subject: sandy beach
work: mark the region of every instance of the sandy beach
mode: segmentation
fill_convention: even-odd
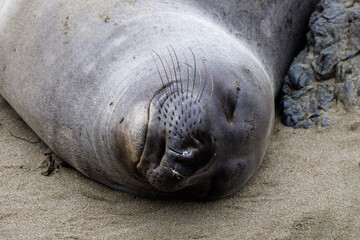
[[[46,168],[46,154],[51,151],[22,120],[2,97],[0,98],[0,239],[358,239],[360,233],[360,108],[347,112],[335,106],[330,109],[330,115],[336,123],[327,128],[315,127],[307,130],[284,127],[277,118],[264,161],[260,168],[241,191],[227,198],[212,202],[193,202],[161,200],[141,198],[114,190],[88,179],[72,168],[59,166],[49,177],[41,174]]]

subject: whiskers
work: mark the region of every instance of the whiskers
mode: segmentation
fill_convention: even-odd
[[[182,98],[182,101],[189,100],[194,103],[198,103],[205,107],[212,98],[214,89],[214,82],[210,72],[209,74],[204,60],[200,59],[202,64],[198,64],[197,60],[193,51],[190,47],[189,50],[192,60],[190,64],[184,52],[183,59],[179,59],[178,55],[172,45],[167,47],[168,59],[153,50],[152,53],[152,57],[159,76],[162,86],[160,90],[154,95],[157,95],[162,92],[166,95],[165,100],[169,98],[170,96],[175,95]],[[157,108],[161,108],[164,101],[155,96],[159,105]],[[211,88],[207,86],[209,80],[211,83]],[[211,94],[203,94],[208,90]],[[209,96],[205,100],[204,96]]]

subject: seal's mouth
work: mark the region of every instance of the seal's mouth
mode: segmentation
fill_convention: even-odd
[[[166,144],[159,144],[159,151],[155,151],[152,153],[158,152],[158,156],[152,155],[143,155],[140,162],[137,167],[138,169],[151,185],[158,190],[164,192],[175,192],[187,187],[191,187],[193,184],[193,179],[205,174],[210,167],[213,161],[213,154],[210,154],[210,151],[206,151],[206,154],[201,156],[202,151],[197,149],[187,150],[180,152],[167,146]],[[145,150],[149,148],[151,144],[146,144]]]

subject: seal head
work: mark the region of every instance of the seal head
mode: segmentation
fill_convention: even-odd
[[[260,86],[260,82],[265,82],[258,70],[246,68],[232,69],[228,63],[217,60],[213,73],[209,74],[204,63],[201,71],[197,68],[195,57],[192,65],[186,64],[187,71],[182,72],[179,63],[175,64],[173,74],[164,67],[163,72],[159,71],[160,78],[163,83],[163,88],[156,92],[150,107],[148,127],[144,149],[137,169],[155,189],[154,194],[168,196],[214,199],[228,195],[244,185],[260,164],[263,156],[272,122],[273,100],[269,86]]]

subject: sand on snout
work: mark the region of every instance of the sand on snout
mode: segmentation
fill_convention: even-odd
[[[43,176],[45,156],[50,150],[21,119],[4,99],[0,96],[0,239],[359,239],[360,230],[360,109],[355,109],[351,112],[346,112],[338,108],[332,108],[329,113],[336,124],[326,128],[314,127],[308,130],[285,127],[277,119],[265,158],[260,168],[241,191],[227,198],[211,202],[189,202],[174,200],[170,201],[141,198],[114,190],[88,179],[72,168],[60,167],[49,176]]]

